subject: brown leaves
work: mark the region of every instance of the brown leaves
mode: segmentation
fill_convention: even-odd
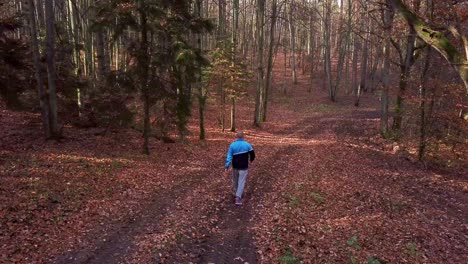
[[[93,130],[65,129],[69,138],[61,143],[41,141],[34,131],[40,127],[37,115],[2,111],[0,166],[0,262],[47,262],[67,251],[82,249],[89,254],[101,254],[94,249],[101,243],[118,249],[119,244],[108,237],[114,234],[126,234],[133,246],[124,260],[129,263],[196,263],[199,257],[229,243],[226,222],[244,224],[248,233],[255,237],[255,248],[251,249],[262,263],[292,262],[317,263],[346,263],[352,261],[365,263],[372,259],[392,263],[462,263],[466,257],[465,224],[467,178],[446,172],[433,172],[394,154],[392,144],[378,137],[378,120],[374,114],[378,104],[368,97],[369,108],[357,109],[337,104],[332,111],[310,111],[310,104],[325,104],[319,93],[309,96],[301,81],[289,100],[273,93],[270,120],[259,129],[250,129],[251,102],[240,102],[238,127],[247,132],[246,140],[254,146],[258,157],[247,181],[248,199],[243,208],[236,208],[232,205],[230,181],[223,173],[224,155],[234,135],[218,131],[215,111],[207,111],[208,140],[202,144],[198,142],[196,132],[189,138],[189,142],[167,145],[152,141],[153,156],[145,156],[138,153],[142,136],[133,131],[121,130],[104,137],[96,137]],[[235,262],[247,261],[245,256],[237,254]],[[190,130],[195,131],[197,119],[193,119]]]

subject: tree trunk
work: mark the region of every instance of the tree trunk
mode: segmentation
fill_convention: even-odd
[[[56,81],[55,60],[55,34],[54,1],[50,0],[45,2],[46,26],[46,37],[47,55],[46,59],[47,61],[48,83],[48,89],[49,111],[49,122],[51,137],[54,138],[58,138],[60,134],[58,126],[57,101],[56,90],[56,86],[55,79]]]
[[[331,49],[331,0],[326,0],[325,3],[323,12],[324,16],[324,33],[323,31],[324,39],[324,62],[325,84],[325,89],[329,92],[329,96],[332,102],[335,102],[336,99],[334,94],[332,92],[332,80]]]
[[[344,66],[346,55],[348,52],[349,37],[351,30],[352,8],[351,1],[349,1],[347,22],[347,26],[345,32],[341,32],[340,33],[340,38],[338,42],[341,46],[339,50],[339,55],[337,67],[337,75],[335,85],[329,89],[333,89],[330,92],[330,93],[332,101],[336,101],[337,94],[340,84]],[[340,26],[340,28],[344,31],[344,27]]]
[[[311,82],[309,86],[308,87],[308,92],[311,93],[313,84],[314,77],[315,61],[316,46],[315,43],[316,43],[314,33],[315,33],[313,24],[314,20],[314,14],[312,13],[310,14],[309,25],[309,33],[310,37],[309,42],[310,43],[309,54],[310,78]]]
[[[226,35],[226,0],[219,0],[218,15],[219,22],[218,23],[218,41],[221,41],[225,39]]]
[[[224,132],[226,127],[226,121],[225,123],[226,115],[226,93],[224,87],[224,85],[221,81],[219,85],[221,88],[221,92],[220,90],[221,96],[221,108],[222,106],[221,113],[221,120],[222,132]]]
[[[199,94],[198,96],[199,112],[199,129],[200,133],[199,138],[200,140],[204,140],[206,139],[204,123],[204,113],[206,101],[206,96],[205,98],[203,94]]]
[[[363,41],[363,45],[361,67],[360,66],[361,72],[361,79],[360,84],[361,90],[366,91],[367,91],[368,87],[367,86],[367,76],[368,54],[368,44],[370,36],[370,23],[368,11],[368,4],[366,0],[364,7],[365,11],[365,19],[362,20],[363,24],[362,25],[365,30],[365,38]]]
[[[206,139],[204,123],[204,113],[207,95],[206,96],[205,90],[203,86],[201,75],[201,70],[198,74],[197,81],[198,93],[197,95],[199,111],[199,129],[200,133],[199,138],[200,140],[204,140]],[[202,0],[196,0],[195,3],[195,17],[197,18],[201,18],[202,16]],[[202,37],[200,33],[199,32],[196,36],[197,49],[200,51],[202,50]]]
[[[237,48],[237,33],[238,27],[239,5],[239,0],[233,0],[233,7],[232,32],[231,37],[232,35],[232,58],[231,58],[233,66],[234,67],[236,62]],[[236,116],[235,107],[235,97],[231,97],[231,124],[230,131],[235,132],[236,128],[236,124],[235,120]]]
[[[424,156],[427,144],[427,130],[428,126],[427,123],[428,119],[426,114],[426,110],[427,104],[426,106],[427,96],[426,89],[428,78],[427,74],[431,63],[432,51],[432,47],[427,47],[426,59],[424,63],[421,75],[420,82],[421,82],[420,89],[420,136],[418,152],[418,157],[421,162],[424,158]],[[433,20],[433,10],[434,8],[432,0],[428,0],[427,4],[428,6],[427,10],[431,23]]]
[[[266,121],[268,99],[271,87],[272,70],[273,66],[273,52],[275,43],[274,39],[275,29],[277,14],[277,0],[273,0],[272,5],[272,12],[270,28],[269,37],[269,45],[267,67],[265,90],[266,90],[265,99],[265,104],[264,111],[262,119],[262,123]]]
[[[44,0],[37,0],[36,11],[37,9],[37,16],[39,24],[39,28],[41,28],[45,27],[44,9]]]
[[[235,113],[236,115],[235,98],[233,97],[231,97],[231,119],[230,130],[231,132],[235,132],[236,130]]]
[[[264,76],[263,53],[264,32],[263,28],[264,20],[265,4],[265,0],[257,0],[256,17],[257,17],[256,26],[257,48],[257,86],[255,107],[254,126],[260,126],[261,121],[263,116],[265,97]]]
[[[41,71],[39,47],[37,36],[37,29],[35,15],[35,11],[34,0],[28,0],[29,8],[29,19],[31,39],[31,48],[32,52],[35,71],[36,84],[39,98],[40,102],[41,114],[43,126],[44,133],[46,138],[51,138],[51,133],[49,121],[49,107],[48,98],[45,91],[43,79]]]
[[[73,55],[72,57],[74,65],[74,72],[77,77],[80,77],[80,70],[81,64],[79,51],[78,46],[79,39],[78,38],[78,29],[76,25],[77,17],[76,19],[77,13],[76,15],[75,9],[71,0],[67,0],[67,9],[69,17],[68,18],[68,23],[70,34],[70,38],[73,44]],[[81,110],[82,106],[81,97],[81,92],[79,86],[76,90],[76,101],[78,108],[78,113],[81,118]]]
[[[283,75],[283,94],[286,94],[287,92],[287,81],[286,83],[287,75],[287,49],[285,43],[285,41],[283,41],[283,70],[284,68]]]
[[[423,160],[426,147],[427,143],[426,136],[427,138],[427,125],[426,106],[426,102],[427,98],[426,94],[427,78],[427,74],[430,64],[432,53],[432,48],[428,46],[427,50],[426,59],[424,63],[420,81],[421,82],[420,89],[420,136],[418,152],[418,156],[419,160]]]
[[[237,53],[237,39],[238,27],[239,7],[239,0],[233,0],[233,13],[232,18],[233,16],[232,23],[232,33],[231,38],[232,36],[233,52],[233,57],[235,57]]]
[[[101,29],[96,35],[96,43],[98,67],[98,74],[99,80],[104,83],[110,71],[108,56],[107,58],[106,53],[107,40],[105,32],[104,33]]]
[[[412,28],[409,35],[407,39],[407,43],[405,59],[404,63],[400,67],[401,72],[400,74],[399,89],[396,102],[395,111],[395,115],[394,119],[393,128],[398,136],[400,133],[401,128],[404,109],[404,99],[406,92],[408,81],[408,79],[412,65],[414,64],[414,57],[413,55],[415,46],[416,34]]]
[[[144,7],[143,0],[141,0],[137,3],[139,4],[140,28],[140,50],[138,54],[138,63],[140,82],[139,86],[142,94],[142,100],[144,111],[144,124],[143,135],[144,139],[143,148],[143,153],[148,155],[150,154],[149,149],[150,122],[150,101],[149,97],[148,76],[148,70],[149,64],[148,55],[148,35],[147,20],[146,11]]]
[[[359,46],[358,37],[355,33],[354,35],[353,42],[354,45],[352,59],[352,77],[351,90],[354,95],[357,95],[358,86],[357,82],[358,64],[358,60]]]
[[[219,21],[218,26],[217,39],[218,43],[219,43],[225,40],[226,21],[226,0],[219,0],[218,13],[218,19]],[[220,91],[221,99],[221,122],[222,130],[224,133],[225,129],[225,122],[226,116],[225,112],[226,98],[226,94],[224,86],[220,83],[218,86],[218,90]]]
[[[293,14],[294,8],[294,1],[291,1],[289,8],[289,17],[288,15],[290,33],[291,53],[292,62],[291,65],[292,74],[293,84],[297,84],[296,61],[296,57],[295,50],[296,49],[295,44],[296,46],[295,39],[295,30]]]
[[[380,132],[383,137],[387,137],[389,132],[388,125],[388,116],[389,96],[389,92],[390,82],[389,78],[390,66],[390,52],[391,42],[390,38],[392,31],[392,29],[394,14],[391,10],[385,10],[383,16],[385,40],[383,49],[384,59],[382,73],[382,79],[383,85],[381,97],[381,113]]]

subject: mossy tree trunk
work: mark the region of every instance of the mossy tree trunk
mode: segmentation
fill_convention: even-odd
[[[454,68],[457,72],[464,83],[466,90],[468,94],[468,62],[465,53],[465,56],[457,50],[455,46],[445,37],[443,33],[432,29],[422,21],[419,17],[409,10],[409,8],[400,0],[389,0],[390,3],[393,9],[401,15],[415,31],[421,39],[440,53]],[[467,51],[467,42],[464,40],[464,50]]]

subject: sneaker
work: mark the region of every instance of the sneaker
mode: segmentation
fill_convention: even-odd
[[[239,205],[238,206],[242,205],[242,199],[240,197],[236,197],[235,200],[235,205]]]

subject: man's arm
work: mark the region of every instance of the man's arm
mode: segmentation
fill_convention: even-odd
[[[225,168],[226,169],[228,169],[231,163],[233,158],[232,151],[232,145],[231,145],[228,150],[226,159]]]
[[[253,162],[255,159],[255,153],[253,149],[249,151],[250,162]]]

